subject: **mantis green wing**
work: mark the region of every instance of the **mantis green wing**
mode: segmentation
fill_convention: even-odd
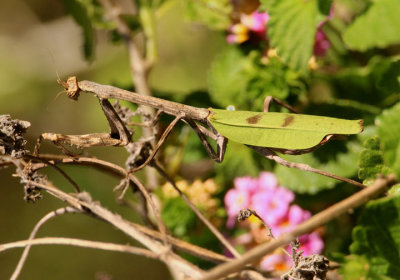
[[[209,121],[218,132],[227,138],[243,144],[261,147],[265,147],[284,150],[307,150],[322,144],[332,135],[347,135],[360,133],[363,129],[362,120],[349,120],[327,117],[308,115],[284,113],[268,112],[234,111],[214,109],[210,109],[212,112],[208,118]]]

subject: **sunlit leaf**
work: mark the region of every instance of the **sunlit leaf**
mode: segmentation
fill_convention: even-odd
[[[231,23],[229,16],[231,12],[232,8],[228,0],[199,0],[195,1],[184,1],[186,8],[186,14],[190,20],[201,22],[205,24],[209,27],[214,29],[223,30],[227,29]]]
[[[270,16],[267,33],[271,41],[271,47],[277,48],[279,56],[294,69],[307,69],[308,62],[312,55],[318,20],[318,1],[314,0],[307,1],[299,0],[276,0],[271,4],[270,4],[268,12]]]
[[[396,0],[381,0],[377,1],[373,1],[372,4],[367,11],[356,19],[352,25],[350,25],[343,35],[344,41],[350,48],[361,51],[376,47],[383,48],[393,44],[397,44],[400,43],[400,1]]]

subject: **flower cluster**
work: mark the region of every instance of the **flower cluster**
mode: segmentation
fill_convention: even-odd
[[[242,43],[250,39],[250,36],[253,35],[259,40],[266,40],[266,25],[269,19],[269,15],[265,12],[260,12],[256,11],[249,15],[245,14],[244,13],[240,15],[240,21],[234,24],[230,27],[228,31],[229,33],[226,39],[229,44]]]
[[[293,229],[297,225],[309,218],[311,214],[307,211],[292,203],[294,199],[294,193],[278,185],[277,180],[273,173],[266,172],[262,172],[258,178],[244,177],[236,178],[234,182],[235,187],[228,191],[224,200],[228,217],[227,224],[227,228],[233,228],[235,224],[236,218],[240,210],[248,208],[255,210],[260,217],[272,228],[272,233],[276,237]],[[242,245],[248,248],[271,239],[268,235],[267,230],[258,219],[252,216],[243,225],[249,228],[249,232],[238,236],[235,241],[237,245]],[[285,254],[281,250],[277,250],[271,255],[264,257],[260,264],[261,269],[266,270],[285,271],[291,267],[291,258]],[[300,237],[300,241],[301,245],[300,250],[304,251],[304,256],[321,252],[324,245],[322,240],[317,232],[315,232]]]
[[[253,41],[267,41],[267,24],[270,18],[269,14],[266,12],[260,12],[256,10],[251,13],[252,14],[241,13],[239,18],[239,22],[234,23],[229,27],[228,32],[226,39],[229,44],[240,44],[249,40],[253,39]],[[329,16],[318,24],[316,27],[317,28],[314,46],[314,56],[324,56],[331,45],[321,27],[333,16],[333,9],[332,7]]]
[[[182,192],[186,194],[193,204],[205,210],[216,209],[218,205],[218,199],[211,197],[219,189],[213,179],[209,179],[205,181],[196,180],[191,184],[184,180],[177,181],[176,185]],[[178,192],[173,188],[171,184],[167,183],[162,186],[162,191],[165,198],[174,198],[179,196]]]

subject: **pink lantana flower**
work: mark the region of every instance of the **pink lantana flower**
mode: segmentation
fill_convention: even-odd
[[[316,33],[315,41],[314,46],[314,55],[319,56],[324,56],[329,48],[330,47],[330,43],[327,38],[325,34],[322,30],[323,29],[318,29]]]
[[[292,261],[291,261],[290,257],[281,251],[276,251],[276,253],[272,254],[269,255],[263,258],[260,264],[260,268],[265,271],[286,271],[290,269]]]
[[[258,179],[258,183],[260,190],[272,190],[277,188],[278,187],[278,183],[277,179],[273,173],[269,172],[261,172],[259,177]]]
[[[303,222],[308,219],[311,215],[312,214],[308,211],[304,210],[297,205],[291,205],[288,212],[286,214],[281,221],[275,228],[274,226],[274,234],[278,237],[282,234],[286,232],[288,232],[292,230],[299,224]]]
[[[251,198],[252,206],[257,213],[271,226],[274,226],[281,222],[287,213],[289,208],[289,204],[293,201],[294,197],[293,193],[281,187],[278,187],[270,191],[266,190],[261,191],[255,194]]]
[[[294,200],[294,193],[278,185],[278,181],[272,172],[262,172],[258,178],[244,177],[239,177],[234,180],[234,188],[228,191],[225,197],[225,205],[228,216],[227,227],[231,228],[234,226],[237,215],[241,209],[249,208],[255,210],[260,217],[270,226],[275,237],[292,230],[298,225],[306,220],[311,216],[310,212],[303,209],[297,205],[290,205]],[[268,231],[259,220],[255,216],[251,216],[241,225],[249,228],[249,231],[235,238],[235,243],[250,248],[255,245],[269,240],[272,238],[268,235]],[[282,252],[282,250],[277,250],[274,254],[268,255],[263,258],[260,264],[261,269],[266,270],[273,270],[284,271],[289,269],[291,265],[291,258]],[[304,255],[317,254],[323,250],[324,244],[319,234],[315,232],[300,237],[300,250],[304,251]],[[286,250],[290,251],[289,246]]]
[[[306,256],[314,254],[318,254],[321,253],[324,248],[324,244],[320,236],[317,232],[313,232],[311,233],[303,236],[299,238],[301,245],[299,249],[299,250],[303,251],[303,255]]]
[[[240,22],[233,24],[228,30],[228,34],[226,39],[229,44],[240,44],[250,39],[251,34],[255,34],[259,39],[266,39],[266,24],[269,19],[269,15],[265,12],[260,12],[256,11],[251,14],[241,14],[240,18]]]
[[[249,177],[245,176],[247,177],[241,177],[235,178],[234,182],[235,188],[241,191],[248,192],[248,193],[250,196],[255,193],[258,192],[259,188],[259,183],[257,179]]]
[[[250,200],[250,196],[249,192],[245,190],[240,190],[235,188],[230,190],[229,190],[225,196],[224,200],[228,217],[227,226],[228,228],[232,228],[234,226],[236,218],[238,214],[241,209],[245,209],[249,207]]]
[[[268,14],[269,13],[256,11],[249,15],[243,13],[240,18],[241,23],[245,26],[250,30],[254,32],[259,33],[265,34],[266,29],[266,25],[270,18]]]

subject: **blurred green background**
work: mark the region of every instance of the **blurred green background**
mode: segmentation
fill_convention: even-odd
[[[91,96],[81,96],[78,103],[71,101],[63,94],[57,95],[62,89],[57,83],[57,72],[62,80],[72,75],[105,84],[131,85],[128,57],[124,44],[110,44],[105,33],[98,33],[95,57],[91,63],[85,61],[82,52],[82,31],[65,11],[60,0],[2,0],[0,12],[0,114],[9,114],[14,118],[32,122],[27,134],[29,150],[33,147],[38,136],[45,131],[67,134],[80,134],[108,131],[107,124],[96,99]],[[152,88],[161,92],[175,92],[183,95],[194,90],[201,90],[207,87],[207,70],[213,58],[223,45],[224,37],[199,25],[186,22],[179,1],[175,1],[157,24],[159,51],[159,60],[150,77]],[[167,268],[160,263],[131,255],[65,246],[46,246],[33,247],[19,279],[169,279]],[[0,169],[0,243],[4,243],[26,239],[39,219],[49,212],[63,206],[61,202],[46,194],[43,199],[34,204],[24,202],[23,197],[23,186],[12,176],[13,168]],[[67,214],[51,220],[40,229],[38,237],[51,236],[70,237],[125,244],[132,241],[123,234],[105,223],[83,215]],[[64,170],[75,179],[82,189],[90,192],[95,200],[101,200],[104,205],[134,222],[138,217],[130,210],[118,205],[115,201],[112,189],[119,183],[117,179],[90,168],[63,166]],[[23,250],[15,249],[0,253],[0,279],[9,279]],[[91,148],[89,153],[123,166],[126,155],[125,149]],[[73,192],[72,188],[66,180],[52,170],[48,169],[49,179],[64,191]],[[44,143],[41,151],[57,151],[48,143]]]

